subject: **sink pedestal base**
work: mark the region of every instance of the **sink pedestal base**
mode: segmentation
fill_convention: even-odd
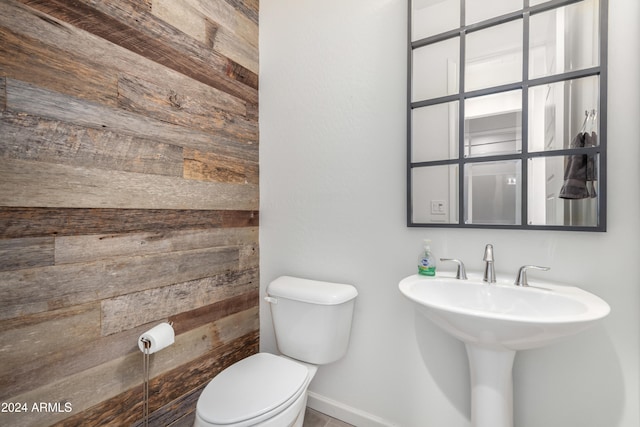
[[[470,366],[471,382],[471,418],[473,427],[513,427],[513,391],[512,368],[516,352],[509,350],[499,350],[489,349],[466,343],[466,348]]]

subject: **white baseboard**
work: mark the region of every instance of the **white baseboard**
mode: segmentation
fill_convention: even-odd
[[[398,425],[366,412],[310,391],[308,391],[308,395],[307,406],[317,411],[358,427],[398,427]]]

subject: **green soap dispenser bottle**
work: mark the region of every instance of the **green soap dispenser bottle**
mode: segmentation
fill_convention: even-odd
[[[432,253],[430,247],[430,240],[426,239],[424,241],[424,248],[419,257],[418,262],[418,274],[426,276],[435,276],[436,272],[436,262],[435,258]]]

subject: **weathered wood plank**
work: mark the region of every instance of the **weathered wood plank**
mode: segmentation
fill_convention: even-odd
[[[247,104],[246,106],[247,114],[246,112],[246,117],[251,120],[255,120],[258,121],[259,115],[259,108],[257,104]]]
[[[257,352],[259,344],[259,334],[254,331],[234,341],[217,348],[165,374],[153,379],[150,386],[150,408],[152,412],[163,406],[168,401],[172,401],[167,397],[170,392],[178,397],[191,393],[195,396],[199,396],[201,390],[209,380],[230,365]],[[72,416],[53,425],[57,427],[83,427],[89,425],[107,425],[118,426],[131,425],[141,418],[142,412],[142,405],[140,397],[142,393],[142,386],[140,385],[114,397],[99,403],[85,411],[79,412],[74,411]],[[193,406],[184,409],[191,412],[195,410],[196,398],[189,398]]]
[[[238,39],[238,34],[224,26],[219,26],[215,32],[214,45],[214,50],[231,59],[236,63],[257,75],[259,71],[259,60],[258,47],[243,40]],[[209,2],[209,4],[221,4],[226,2]],[[213,21],[218,25],[218,21]]]
[[[196,150],[184,148],[184,157],[183,170],[184,178],[203,181],[258,184],[259,182],[259,167],[257,162],[243,161],[230,157],[211,152],[205,153]]]
[[[0,146],[0,157],[7,159],[19,159],[103,169],[182,177],[183,171],[183,155],[180,147],[130,135],[116,133],[112,131],[82,127],[67,123],[49,120],[27,115],[6,112],[0,114],[0,130],[3,136],[3,142]]]
[[[36,384],[44,384],[61,376],[56,374],[77,349],[86,349],[86,343],[95,344],[96,338],[100,336],[100,304],[94,303],[47,313],[44,315],[21,318],[21,322],[13,321],[0,322],[0,381],[0,398],[5,399],[24,391]],[[88,360],[89,355],[85,353],[82,360]],[[74,372],[66,369],[62,373],[70,374]]]
[[[249,144],[220,135],[209,134],[134,113],[76,98],[42,88],[14,79],[6,79],[6,98],[7,110],[74,124],[83,127],[107,130],[184,147],[189,147],[204,151],[213,151],[230,156],[253,161],[258,161],[258,144]]]
[[[259,266],[259,247],[257,241],[255,244],[251,244],[245,245],[240,247],[239,258],[239,267],[241,270],[250,268],[254,268]]]
[[[16,208],[0,206],[0,238],[10,238],[52,236],[74,236],[90,234],[149,232],[166,232],[191,229],[198,230],[231,227],[257,227],[259,223],[259,215],[257,211],[221,210],[184,210],[132,209],[103,209],[49,208]]]
[[[185,2],[176,3],[169,0],[153,0],[151,13],[159,19],[178,29],[209,48],[213,48],[213,40],[217,29],[212,23],[208,22],[200,12],[194,9]]]
[[[36,237],[34,238],[6,239],[0,240],[0,271],[5,271],[47,266],[53,265],[54,261],[54,237]]]
[[[253,350],[252,342],[257,331],[258,317],[257,309],[251,309],[228,317],[212,325],[208,325],[176,337],[175,343],[160,352],[153,354],[151,363],[150,408],[154,410],[191,390],[206,380],[207,375],[201,371],[197,373],[192,371],[193,360],[201,362],[195,366],[203,368],[203,359],[207,359],[206,366],[210,366],[230,348],[236,349],[234,353],[246,354],[245,346]],[[130,395],[128,401],[120,401],[121,406],[110,409],[121,415],[134,416],[133,422],[142,412],[130,413],[126,410],[134,401],[138,404],[142,402],[140,390],[143,378],[142,373],[142,354],[138,351],[13,397],[12,400],[24,402],[71,402],[73,409],[72,414],[76,414],[133,389],[138,392]],[[6,416],[7,425],[14,427],[51,425],[69,416],[69,413],[29,413]],[[236,324],[236,335],[226,341],[217,338],[219,329],[229,328],[230,324]],[[109,423],[89,422],[85,419],[74,425],[104,425]],[[116,422],[110,425],[129,425],[129,423],[120,423]],[[114,416],[108,411],[101,416]],[[181,380],[179,373],[183,374]]]
[[[165,405],[149,415],[149,425],[153,425],[171,427],[193,427],[195,422],[195,410],[199,396],[206,385],[202,385]],[[144,423],[142,419],[131,426],[134,427],[143,427]]]
[[[102,313],[102,335],[109,335],[126,330],[164,318],[211,304],[249,292],[258,290],[257,270],[251,270],[240,273],[231,273],[203,279],[128,294],[101,301]]]
[[[149,36],[157,39],[163,43],[196,58],[200,58],[205,62],[211,62],[212,67],[224,70],[226,59],[217,55],[212,55],[211,44],[201,43],[199,39],[194,39],[176,25],[170,25],[152,13],[155,0],[146,7],[140,7],[137,0],[121,0],[106,2],[99,0],[84,0],[85,4],[95,8],[99,11],[112,17],[118,21],[135,28]],[[173,9],[176,14],[181,10],[181,2],[174,2]]]
[[[192,0],[183,0],[195,9],[199,11],[211,21],[226,29],[228,34],[243,41],[256,48],[259,46],[259,32],[257,23],[253,22],[240,12],[233,5],[226,1]],[[155,0],[158,1],[168,1],[166,0]],[[255,57],[257,60],[257,51]]]
[[[249,19],[257,25],[259,24],[259,0],[225,0],[230,4],[237,10],[245,15]]]
[[[247,103],[225,93],[203,85],[192,80],[183,82],[179,85],[171,84],[165,80],[141,78],[125,72],[119,73],[118,94],[120,100],[130,98],[132,105],[136,103],[136,97],[128,96],[127,92],[135,94],[140,93],[144,96],[156,97],[156,107],[171,108],[170,112],[179,111],[186,113],[191,113],[201,116],[214,112],[225,112],[234,117],[240,117],[244,118],[247,114]],[[121,100],[120,107],[123,104]]]
[[[152,13],[167,22],[203,43],[208,43],[213,34],[213,49],[255,73],[259,73],[258,56],[258,26],[242,14],[235,10],[233,6],[224,1],[217,2],[193,0],[186,0],[178,4],[172,0],[155,0],[152,7]],[[215,32],[211,31],[209,27],[210,23],[214,24]]]
[[[233,184],[187,180],[165,176],[93,169],[19,160],[0,163],[0,205],[18,207],[132,208],[139,209],[183,209],[189,207],[193,209],[229,209],[256,210],[258,206],[258,184]]]
[[[194,79],[250,102],[256,102],[257,74],[252,72],[245,68],[239,73],[231,73],[229,69],[240,69],[244,68],[230,59],[211,52],[207,62],[199,57],[194,57],[192,51],[188,54],[173,47],[168,41],[174,39],[169,37],[159,37],[159,33],[144,32],[146,22],[138,22],[139,26],[131,26],[119,20],[122,16],[114,17],[99,9],[89,1],[69,0],[20,0],[30,6],[125,48]],[[105,4],[109,2],[99,2]]]
[[[0,302],[0,319],[4,319],[86,303],[125,294],[213,276],[228,271],[238,270],[238,250],[233,247],[226,247],[142,256],[116,258],[83,264],[72,264],[5,272],[0,272],[0,294],[4,295]]]
[[[49,354],[45,357],[17,365],[12,371],[0,377],[0,383],[4,384],[0,391],[0,399],[7,400],[11,397],[27,392],[42,385],[51,383],[118,358],[129,353],[139,352],[136,342],[139,336],[154,325],[144,325],[127,331],[105,337],[100,337],[99,331],[95,337],[90,337],[72,347],[64,345],[54,354]],[[61,344],[67,343],[65,339],[60,339],[60,334],[56,332],[53,336],[60,340]],[[41,314],[50,314],[57,315],[61,310]],[[43,324],[42,329],[51,333],[47,326]],[[29,353],[30,348],[20,349],[24,353]],[[74,306],[67,310],[77,310],[79,306]],[[33,316],[26,316],[27,319]]]
[[[205,230],[163,231],[144,233],[108,234],[73,236],[58,236],[55,240],[55,261],[56,265],[94,261],[119,256],[134,256],[158,253],[228,246],[258,245],[258,229],[254,227],[243,227],[241,228],[221,228]]]
[[[4,376],[14,370],[19,369],[39,358],[41,365],[43,361],[48,362],[65,347],[71,347],[82,344],[84,340],[93,339],[100,335],[100,304],[94,303],[58,311],[55,315],[40,316],[40,322],[29,321],[18,325],[14,322],[14,328],[0,329],[0,358],[2,362],[0,366],[0,376]],[[2,326],[8,326],[9,322],[2,322]],[[42,328],[44,322],[46,322],[46,328]],[[60,340],[62,333],[65,340]],[[51,333],[57,330],[61,333]]]
[[[0,76],[0,111],[6,111],[6,77],[2,76]]]
[[[50,44],[45,44],[31,37],[17,34],[6,28],[0,27],[0,75],[19,79],[79,98],[90,100],[113,106],[117,105],[117,76],[113,70],[101,68],[88,57],[79,57],[74,53],[66,52]]]
[[[211,370],[229,358],[243,357],[258,351],[258,149],[257,0],[214,0],[229,16],[204,16],[204,44],[153,15],[151,0],[0,0],[0,112],[0,164],[0,271],[0,306],[0,399],[73,403],[72,414],[20,414],[6,424],[44,426],[70,415],[69,425],[130,425],[141,417],[141,355],[136,345],[139,334],[160,321],[172,319],[178,335],[175,345],[152,357],[153,373],[152,410],[158,408],[155,421],[163,426],[192,411]],[[102,337],[102,301],[123,300],[117,321],[131,328]],[[145,309],[142,316],[125,300],[162,307],[166,318]],[[42,265],[50,252],[53,239],[58,265]],[[226,278],[208,295],[202,291],[220,274]],[[233,275],[252,275],[252,285],[228,279]],[[224,43],[237,46],[236,51],[219,54]],[[246,29],[254,30],[255,43],[246,43]],[[198,166],[198,175],[183,178]],[[118,88],[120,75],[129,81]],[[243,195],[234,191],[241,187],[248,191]],[[45,199],[41,205],[31,195]],[[219,299],[207,305],[217,292]]]
[[[208,323],[213,322],[240,311],[247,310],[253,307],[258,307],[259,303],[259,290],[256,289],[215,303],[171,316],[167,320],[174,322],[174,329],[177,334],[199,327]]]
[[[3,362],[0,366],[0,399],[6,399],[28,391],[40,385],[44,385],[102,364],[126,354],[138,351],[136,344],[139,335],[154,325],[145,324],[126,331],[104,337],[100,336],[100,305],[95,303],[8,320],[0,321],[0,358]],[[176,335],[180,335],[226,317],[258,306],[258,291],[255,290],[200,308],[172,316],[168,320],[173,321]],[[50,331],[64,331],[64,339],[60,339],[60,334]],[[168,319],[158,319],[157,323]]]
[[[222,104],[222,110],[229,106],[231,112],[236,112],[240,105],[247,102],[221,90],[213,88],[192,78],[157,63],[101,38],[47,15],[11,0],[0,2],[0,25],[9,28],[21,37],[33,38],[45,46],[63,50],[64,54],[79,58],[88,58],[107,73],[114,74],[124,72],[135,75],[146,80],[161,82],[168,87],[193,87],[202,91],[203,96],[214,97]],[[257,104],[257,90],[255,90],[250,103]]]
[[[216,102],[210,102],[211,98],[205,97],[186,88],[168,88],[128,75],[120,75],[118,82],[118,101],[121,108],[163,121],[213,134],[234,141],[240,141],[249,144],[258,144],[258,130],[257,121],[247,120],[242,116],[230,113],[219,109]],[[246,115],[246,108],[241,112]]]
[[[3,358],[2,372],[0,376],[0,399],[7,399],[11,397],[100,365],[130,353],[138,353],[137,340],[141,334],[159,322],[169,320],[173,321],[176,334],[185,337],[184,333],[218,321],[228,316],[257,307],[257,291],[234,297],[194,311],[190,317],[187,312],[168,319],[160,319],[152,324],[147,324],[116,334],[102,337],[100,333],[100,305],[95,303],[8,320],[0,321],[0,327],[4,334],[0,335],[0,341],[12,346],[10,351],[0,352],[1,355],[11,355],[8,359]],[[67,326],[70,330],[70,335],[61,340],[58,333],[51,334],[51,330],[66,331]],[[194,352],[202,342],[198,340],[194,344]],[[82,319],[87,319],[90,325],[81,325]],[[80,328],[84,328],[84,334],[74,333]],[[40,343],[41,338],[51,347]],[[42,338],[43,334],[48,334],[48,337]]]

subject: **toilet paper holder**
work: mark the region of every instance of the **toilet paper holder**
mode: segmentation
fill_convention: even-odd
[[[149,349],[151,345],[151,341],[148,339],[142,336],[140,338],[141,343],[142,342],[145,349]],[[173,327],[174,324],[173,321],[168,321],[170,322],[166,322],[170,325],[169,326]]]
[[[151,352],[152,341],[142,334],[139,339],[142,344],[141,349],[143,353],[143,426],[148,427],[149,423],[149,394],[150,366],[149,359]],[[173,322],[169,320],[168,324],[171,330],[171,339],[169,345],[173,343]],[[146,332],[150,333],[153,329]]]

